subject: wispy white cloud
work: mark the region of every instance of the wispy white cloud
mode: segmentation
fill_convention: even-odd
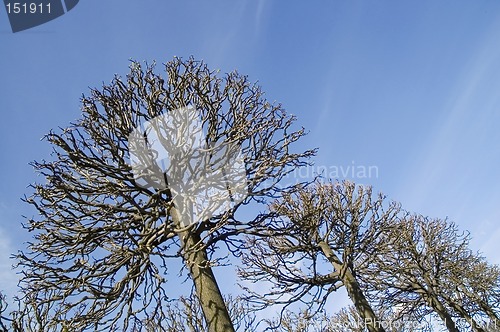
[[[270,2],[265,0],[258,0],[257,2],[255,18],[255,27],[254,34],[255,38],[259,38],[260,35],[263,28],[266,24],[265,20],[266,20],[268,9],[270,5]]]
[[[474,131],[474,139],[478,142],[469,142],[478,145],[481,139],[485,140],[483,129],[488,127],[494,107],[500,100],[498,94],[486,94],[484,89],[491,86],[492,81],[491,71],[498,67],[498,60],[500,56],[500,48],[497,43],[498,37],[496,31],[499,31],[500,23],[491,27],[492,33],[485,37],[469,63],[464,67],[463,72],[456,84],[451,88],[443,109],[444,114],[439,125],[433,126],[435,132],[427,133],[422,133],[424,143],[418,152],[412,169],[407,173],[411,175],[411,184],[407,182],[401,185],[407,188],[411,188],[411,194],[407,197],[414,205],[418,207],[432,202],[436,188],[443,185],[440,179],[445,178],[458,166],[462,166],[464,171],[456,182],[449,184],[456,188],[460,187],[477,175],[477,169],[464,167],[465,164],[471,162],[467,157],[467,149],[472,152],[472,146],[463,146],[465,131]],[[489,153],[484,153],[484,158],[489,158]],[[468,194],[466,192],[458,193],[454,195]],[[498,78],[493,78],[498,85]]]

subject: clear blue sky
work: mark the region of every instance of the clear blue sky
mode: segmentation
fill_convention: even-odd
[[[21,228],[22,215],[34,213],[19,201],[23,194],[31,192],[25,186],[38,180],[27,162],[48,157],[50,147],[39,139],[52,128],[63,127],[79,117],[79,98],[89,89],[110,81],[114,74],[126,74],[130,59],[166,62],[175,55],[205,60],[211,68],[226,72],[237,69],[262,85],[268,99],[280,101],[311,132],[302,143],[304,147],[320,147],[316,164],[330,169],[377,166],[377,177],[353,179],[385,193],[391,198],[402,202],[405,208],[434,217],[448,217],[472,233],[474,249],[482,250],[491,262],[500,263],[500,182],[500,1],[495,0],[401,1],[212,1],[108,0],[104,1],[82,1],[69,13],[44,25],[16,34],[11,33],[5,10],[0,9],[0,179],[0,289],[12,289],[14,278],[9,270],[9,255],[21,248],[28,237]]]

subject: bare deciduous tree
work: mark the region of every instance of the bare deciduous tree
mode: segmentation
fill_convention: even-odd
[[[49,324],[50,319],[49,318],[53,303],[39,304],[34,298],[26,296],[21,300],[17,298],[14,299],[12,304],[16,304],[18,306],[13,310],[7,311],[7,301],[5,296],[2,296],[0,311],[0,331],[5,332],[34,332],[57,331],[68,332],[67,327],[63,323],[58,330]]]
[[[377,258],[372,265],[373,270],[363,276],[364,281],[376,290],[374,294],[382,307],[395,307],[400,308],[400,314],[407,314],[421,319],[433,312],[439,316],[449,331],[458,332],[457,318],[462,322],[467,322],[472,330],[479,332],[485,331],[481,324],[476,318],[477,311],[474,303],[479,297],[470,293],[474,284],[479,291],[475,277],[481,277],[480,272],[477,276],[470,270],[471,266],[480,267],[476,264],[478,256],[472,253],[469,248],[469,234],[459,231],[456,225],[446,220],[426,218],[420,215],[409,215],[399,221],[399,226],[386,239],[387,249],[385,253]],[[489,283],[485,283],[480,286],[486,293],[491,292],[492,283],[491,278]],[[489,278],[483,273],[484,277]]]
[[[41,308],[50,307],[48,320],[43,329],[66,324],[73,330],[125,331],[133,320],[155,317],[167,303],[169,295],[166,279],[170,258],[181,258],[193,282],[209,332],[235,331],[212,270],[216,245],[222,241],[232,251],[239,243],[232,240],[237,235],[250,229],[265,219],[266,215],[257,215],[251,220],[238,220],[236,212],[238,208],[252,201],[260,202],[271,196],[276,197],[286,189],[278,185],[288,172],[303,165],[316,151],[292,152],[291,147],[304,133],[303,129],[293,130],[294,117],[286,113],[280,104],[271,104],[264,97],[260,87],[249,82],[247,77],[234,72],[220,78],[202,62],[175,58],[164,66],[165,76],[154,74],[154,65],[143,69],[139,63],[133,61],[125,81],[118,77],[100,89],[92,89],[90,96],[83,96],[82,103],[83,117],[66,129],[50,133],[44,138],[54,146],[52,161],[35,161],[32,165],[46,181],[32,186],[35,194],[24,199],[38,211],[38,216],[28,218],[26,228],[35,235],[27,250],[18,254],[19,267],[22,271],[21,285],[25,298],[35,301]],[[205,154],[204,162],[215,167],[218,162],[214,151],[225,146],[237,146],[244,161],[246,198],[207,218],[187,225],[180,220],[178,207],[174,202],[180,193],[173,193],[171,186],[158,187],[156,181],[166,181],[169,174],[163,174],[164,179],[155,178],[162,170],[154,163],[138,178],[131,166],[130,135],[137,128],[175,110],[193,110],[197,111],[205,136],[199,150]],[[149,151],[145,158],[156,158],[155,151]]]
[[[194,294],[188,297],[181,297],[168,303],[159,315],[143,321],[135,321],[132,332],[137,332],[141,331],[150,332],[176,332],[180,331],[195,332],[204,332],[208,330],[207,324],[204,318],[203,312],[199,301]],[[259,324],[256,321],[255,313],[251,312],[248,303],[244,301],[240,297],[224,296],[226,305],[233,324],[236,331],[247,332],[256,332]]]
[[[386,247],[381,241],[394,225],[400,210],[399,204],[393,203],[386,204],[384,195],[372,195],[371,187],[358,186],[348,181],[340,183],[319,183],[287,195],[274,203],[270,209],[277,215],[266,224],[266,229],[260,235],[249,239],[248,245],[251,250],[244,251],[243,258],[245,265],[238,271],[242,277],[253,282],[264,281],[271,283],[270,291],[265,294],[252,294],[265,306],[272,304],[282,304],[286,306],[297,301],[306,302],[309,308],[316,306],[318,310],[322,309],[329,295],[341,287],[345,287],[350,298],[370,331],[384,331],[359,282],[359,276],[370,264],[373,257]]]
[[[313,313],[308,310],[302,310],[297,313],[290,310],[285,310],[279,319],[269,319],[265,321],[268,325],[268,330],[279,332],[322,332],[324,331],[333,332],[331,323],[332,317],[323,312],[318,313],[318,312]]]

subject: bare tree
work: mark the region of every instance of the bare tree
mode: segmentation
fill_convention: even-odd
[[[208,330],[208,326],[205,320],[203,312],[200,306],[200,303],[195,294],[192,294],[188,297],[182,297],[166,302],[161,311],[157,312],[156,316],[141,320],[135,319],[131,321],[131,332],[176,332],[180,331],[197,332],[203,332]],[[59,331],[67,332],[76,330],[65,325],[60,328],[53,326],[47,326],[50,322],[50,309],[46,306],[39,306],[35,303],[16,301],[19,306],[18,309],[10,312],[10,318],[3,315],[7,313],[7,303],[3,295],[0,304],[0,331],[5,332],[13,331],[18,332]],[[240,297],[228,296],[224,296],[225,303],[236,331],[247,332],[256,332],[259,324],[256,320],[256,315],[251,310],[248,303]]]
[[[461,260],[456,262],[455,268],[450,276],[450,284],[454,286],[449,292],[450,302],[459,303],[470,316],[478,316],[490,320],[485,324],[492,328],[500,329],[500,268],[496,265],[492,265],[487,262],[485,258],[477,254],[470,253],[467,255],[463,255]]]
[[[279,332],[322,332],[324,331],[333,332],[331,323],[332,317],[323,312],[311,312],[308,310],[301,310],[297,313],[286,309],[282,314],[280,318],[265,320],[268,326],[267,330]]]
[[[259,213],[250,220],[238,220],[236,211],[246,203],[266,201],[266,197],[276,197],[288,189],[278,184],[289,172],[303,165],[315,150],[293,153],[290,147],[305,134],[303,129],[293,130],[294,117],[286,113],[280,104],[271,104],[265,99],[261,88],[235,71],[220,78],[202,62],[175,58],[164,65],[165,76],[154,74],[154,65],[143,69],[139,63],[132,62],[126,80],[116,77],[101,89],[92,89],[90,95],[82,98],[82,118],[67,128],[47,134],[44,138],[54,146],[52,160],[35,161],[31,164],[46,181],[32,186],[34,194],[24,199],[36,209],[39,215],[29,218],[25,227],[35,235],[26,252],[17,255],[22,273],[21,288],[26,299],[33,299],[41,308],[50,306],[48,322],[43,329],[66,324],[73,330],[126,331],[132,321],[155,317],[168,302],[167,276],[170,258],[181,258],[193,282],[208,329],[212,332],[235,331],[212,269],[217,262],[214,254],[217,244],[224,243],[230,251],[238,248],[237,235],[251,229],[268,216]],[[207,213],[193,210],[193,196],[202,193],[224,193],[228,201],[224,210],[217,206]],[[244,185],[237,200],[226,180],[232,180],[222,162],[243,166]],[[185,123],[176,129],[175,116],[189,118],[194,114],[199,121]],[[173,152],[168,169],[162,168],[161,151]],[[218,188],[200,188],[192,179],[202,175],[208,184]],[[191,156],[183,148],[186,140],[190,142]],[[152,143],[150,134],[154,131],[158,142]],[[188,173],[188,183],[173,183],[172,179],[185,181]],[[206,200],[200,206],[207,206],[212,201]],[[210,178],[210,170],[218,176]],[[167,137],[167,132],[178,137]]]
[[[381,194],[373,196],[371,187],[358,186],[348,181],[340,183],[319,183],[287,195],[272,204],[271,211],[277,215],[266,224],[266,229],[260,235],[248,239],[248,247],[252,249],[244,252],[243,257],[244,266],[238,271],[242,277],[253,282],[264,281],[270,283],[270,291],[265,294],[252,293],[265,306],[272,304],[282,304],[286,306],[297,301],[306,302],[309,308],[316,306],[318,311],[322,309],[329,295],[341,287],[345,287],[349,296],[369,331],[383,331],[381,324],[365,295],[358,276],[369,266],[372,258],[385,248],[385,244],[381,241],[394,225],[400,211],[399,203],[385,203],[385,197]]]
[[[380,301],[379,305],[383,307],[397,307],[401,309],[401,314],[405,314],[423,318],[433,312],[439,316],[449,331],[460,331],[455,318],[467,321],[472,330],[480,332],[485,331],[480,323],[476,320],[472,306],[464,301],[465,293],[463,289],[474,276],[467,271],[477,257],[468,248],[469,238],[468,234],[459,231],[456,225],[446,220],[426,218],[420,215],[409,215],[399,221],[399,226],[386,238],[387,250],[373,262],[371,272],[363,275],[365,282],[377,290],[374,295]]]
[[[195,332],[203,332],[209,330],[205,321],[202,309],[196,295],[192,294],[188,297],[181,297],[168,303],[163,309],[159,316],[141,321],[135,321],[132,331],[137,332],[143,331],[148,332],[176,332],[180,331]],[[255,313],[251,312],[248,302],[243,301],[241,297],[225,296],[225,303],[236,331],[247,332],[256,332],[258,325]]]
[[[40,305],[36,300],[36,299],[25,296],[22,302],[19,298],[14,298],[11,304],[16,304],[16,308],[8,311],[8,303],[5,296],[1,295],[0,318],[0,331],[5,332],[26,332],[57,331],[68,332],[67,326],[63,324],[58,329],[50,323],[49,314],[52,308],[51,304]]]
[[[4,294],[0,293],[0,331],[4,332],[8,331],[8,326],[10,323],[12,319],[6,316],[7,312],[8,304],[6,300],[6,296]]]

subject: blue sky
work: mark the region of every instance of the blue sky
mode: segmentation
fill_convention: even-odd
[[[0,10],[0,159],[0,289],[13,289],[14,278],[9,270],[9,255],[22,247],[28,236],[20,227],[24,215],[33,213],[19,199],[30,192],[25,186],[38,180],[27,162],[48,157],[50,147],[39,139],[52,128],[63,127],[79,117],[80,95],[128,70],[129,59],[165,62],[176,56],[202,58],[212,68],[226,72],[237,69],[262,85],[268,99],[280,101],[310,133],[302,142],[303,147],[319,147],[316,165],[332,169],[377,166],[377,176],[353,179],[358,182],[372,185],[410,210],[435,217],[448,217],[473,234],[473,249],[482,250],[491,262],[500,263],[500,194],[499,189],[500,143],[500,2],[491,0],[469,1],[263,1],[166,1],[154,0],[128,1],[109,0],[105,1],[82,1],[66,15],[36,28],[12,34],[5,10]]]

